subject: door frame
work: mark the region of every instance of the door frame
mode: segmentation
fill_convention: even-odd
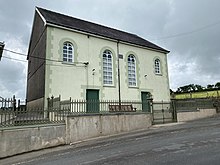
[[[100,112],[99,99],[99,91],[101,90],[97,89],[86,89],[86,113],[98,113]],[[93,94],[91,93],[96,94],[92,96],[95,96],[95,98],[94,99],[90,99],[91,94]],[[90,92],[90,96],[89,97],[89,94]]]
[[[151,106],[150,101],[151,97],[151,93],[147,91],[141,91],[141,95],[142,109],[143,112],[149,112],[150,114],[151,110]]]

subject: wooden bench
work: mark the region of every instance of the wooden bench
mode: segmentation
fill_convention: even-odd
[[[132,104],[128,104],[126,105],[121,105],[121,109],[119,109],[119,105],[109,105],[109,112],[136,112],[136,108],[133,107]]]

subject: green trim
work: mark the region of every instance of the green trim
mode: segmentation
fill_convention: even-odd
[[[149,92],[152,96],[153,98],[153,91],[155,90],[151,89],[143,88],[139,88],[139,92],[138,95],[139,93],[138,97],[139,97],[141,101],[141,92]]]
[[[89,85],[81,85],[81,91],[82,89],[81,94],[81,98],[86,100],[86,90],[89,89],[99,90],[99,99],[103,99],[104,95],[103,90],[103,88],[99,86]]]
[[[140,62],[136,53],[132,51],[128,51],[130,52],[127,52],[125,56],[124,61],[126,65],[125,66],[125,84],[127,84],[128,88],[139,88],[141,83],[140,76]],[[136,86],[129,86],[128,79],[128,62],[127,60],[129,55],[131,55],[131,54],[135,56],[136,64],[135,62],[136,66],[136,84],[137,82]]]
[[[63,61],[63,45],[65,42],[69,42],[73,45],[74,49],[74,59],[73,63],[76,62],[77,62],[78,56],[78,51],[77,53],[78,47],[76,43],[73,39],[69,38],[64,38],[60,40],[59,43],[59,50],[58,48],[59,59],[57,60],[62,61]],[[63,62],[63,64],[68,64],[68,62]]]

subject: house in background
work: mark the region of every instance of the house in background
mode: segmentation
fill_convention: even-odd
[[[28,53],[27,99],[28,106],[45,105],[48,97],[61,95],[62,99],[89,99],[112,100],[127,100],[143,100],[147,98],[151,95],[155,101],[170,101],[170,95],[167,61],[168,51],[136,35],[93,23],[51,11],[37,7],[35,13]]]

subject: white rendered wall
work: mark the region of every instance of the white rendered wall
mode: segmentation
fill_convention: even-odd
[[[99,89],[99,98],[106,100],[118,100],[118,83],[117,68],[118,68],[116,55],[117,53],[117,42],[86,35],[56,28],[48,27],[47,38],[47,58],[57,60],[62,60],[62,41],[73,41],[76,49],[75,53],[77,62],[89,62],[89,64],[86,68],[84,64],[72,64],[70,65],[59,62],[47,61],[46,70],[46,75],[45,98],[52,96],[56,96],[61,95],[62,99],[69,99],[70,97],[73,99],[86,99],[86,89]],[[163,100],[166,101],[170,100],[169,89],[169,83],[167,69],[167,63],[166,54],[142,48],[124,44],[125,43],[119,43],[119,54],[123,54],[123,59],[120,59],[121,90],[121,96],[122,100],[141,100],[141,92],[151,92],[155,101],[159,101]],[[113,52],[113,72],[114,70],[113,78],[114,82],[112,86],[109,87],[103,86],[102,79],[102,53],[106,48]],[[127,76],[127,57],[130,53],[135,54],[137,61],[137,87],[133,88],[128,87]],[[155,75],[154,70],[154,59],[158,57],[161,61],[162,75]],[[94,68],[96,73],[91,72]]]

